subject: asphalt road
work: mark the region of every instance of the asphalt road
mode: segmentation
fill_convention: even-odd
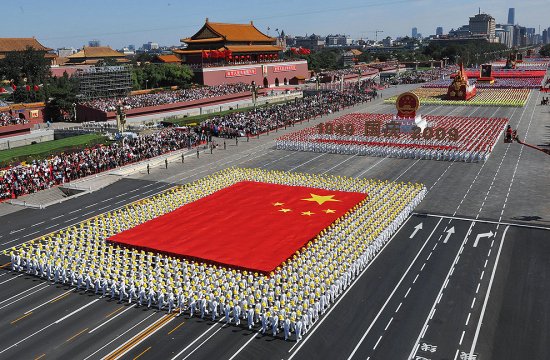
[[[173,185],[192,181],[229,166],[235,166],[342,175],[424,183],[429,191],[424,200],[372,263],[316,324],[300,343],[261,335],[253,331],[186,316],[176,317],[88,294],[45,282],[30,276],[0,269],[0,358],[98,359],[113,353],[129,359],[404,359],[464,359],[471,353],[479,359],[550,359],[550,348],[546,343],[550,327],[548,296],[550,292],[548,256],[550,252],[550,189],[544,171],[550,169],[549,159],[543,154],[512,144],[498,143],[488,161],[477,164],[278,151],[273,148],[273,141],[284,130],[238,144],[228,142],[227,149],[189,157],[184,164],[173,162],[168,168],[154,167],[149,175],[141,169],[103,189],[41,210],[27,209],[1,217],[0,250],[5,249],[161,191]],[[507,117],[526,139],[540,144],[550,117],[546,109],[536,105],[540,100],[538,92],[532,92],[526,108],[466,107],[423,107],[422,113],[488,117]],[[375,102],[345,111],[393,113],[393,107]],[[402,89],[385,90],[386,97]],[[418,223],[423,227],[412,236]],[[3,256],[0,265],[10,261]]]

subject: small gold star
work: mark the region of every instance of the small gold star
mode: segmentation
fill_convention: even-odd
[[[327,209],[322,211],[326,213],[326,214],[330,214],[335,213],[335,210],[331,209]]]
[[[285,213],[293,211],[291,209],[287,209],[283,208],[284,209],[280,209],[279,211]]]
[[[284,203],[278,202],[277,202],[272,205],[274,206],[280,206],[284,205]]]
[[[310,216],[314,214],[315,214],[315,213],[308,211],[306,212],[302,212],[301,214],[303,215]]]

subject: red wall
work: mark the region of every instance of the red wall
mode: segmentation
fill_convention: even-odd
[[[306,61],[295,61],[291,62],[279,62],[263,64],[241,65],[207,68],[202,69],[202,78],[203,84],[211,86],[223,84],[244,82],[250,84],[253,80],[259,86],[263,86],[266,78],[269,87],[275,86],[277,78],[280,86],[284,86],[286,78],[288,84],[292,78],[297,77],[309,78],[309,73]],[[228,76],[228,72],[237,73],[233,76]]]
[[[33,125],[29,123],[25,124],[23,124],[4,126],[0,126],[0,138],[8,137],[30,133],[30,130]]]
[[[251,97],[251,92],[243,92],[241,93],[231,94],[227,95],[184,102],[141,108],[131,109],[126,111],[127,117],[137,116],[170,111],[192,108],[196,108],[243,99]],[[77,119],[79,122],[92,121],[104,121],[114,119],[116,119],[116,112],[104,112],[99,110],[86,107],[87,106],[77,105]]]

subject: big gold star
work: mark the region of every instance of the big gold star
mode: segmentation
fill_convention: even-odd
[[[301,200],[313,202],[317,202],[319,205],[323,205],[326,202],[339,202],[342,200],[337,200],[332,198],[336,195],[330,195],[322,196],[311,193],[310,192],[311,198],[301,199]]]

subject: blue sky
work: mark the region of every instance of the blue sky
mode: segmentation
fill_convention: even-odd
[[[529,27],[550,27],[548,0],[526,0],[522,1],[492,0],[478,1],[464,0],[459,5],[457,1],[439,0],[341,0],[337,1],[319,0],[315,1],[289,0],[274,1],[254,0],[225,1],[217,0],[195,1],[160,0],[95,0],[91,1],[75,0],[2,0],[1,8],[3,16],[1,37],[37,37],[45,46],[56,48],[66,46],[78,48],[92,39],[99,39],[102,44],[118,48],[132,44],[139,46],[149,41],[157,42],[162,45],[178,45],[180,38],[193,35],[209,16],[210,21],[225,22],[247,22],[252,20],[259,29],[265,32],[271,27],[270,35],[275,35],[275,28],[284,29],[287,34],[302,35],[314,33],[323,35],[339,33],[349,34],[354,38],[374,38],[373,30],[384,30],[378,37],[409,35],[413,26],[424,35],[434,34],[437,26],[443,26],[445,32],[468,22],[468,17],[477,13],[478,8],[496,18],[497,22],[506,22],[508,7],[516,6],[516,22]]]

